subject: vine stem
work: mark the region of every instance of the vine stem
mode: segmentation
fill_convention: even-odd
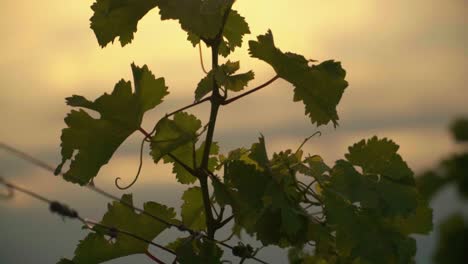
[[[211,97],[207,97],[197,102],[195,102],[191,104],[176,110],[170,113],[165,115],[166,118],[171,116],[177,113],[193,107],[203,103],[207,101],[211,100]]]
[[[152,255],[149,251],[146,251],[145,254],[147,256],[155,262],[161,264],[166,264],[163,261],[159,260],[156,256]]]
[[[222,105],[226,105],[231,103],[246,96],[259,90],[265,87],[266,87],[281,77],[278,76],[278,74],[271,79],[263,84],[255,88],[244,93],[229,99],[222,102]]]

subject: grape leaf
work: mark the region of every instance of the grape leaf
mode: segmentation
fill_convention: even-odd
[[[249,47],[250,55],[266,62],[271,65],[279,76],[295,86],[294,93],[294,101],[298,101],[302,100],[305,105],[305,111],[309,116],[312,122],[318,125],[325,125],[332,121],[336,128],[338,118],[336,108],[348,83],[345,79],[346,73],[342,68],[339,62],[330,61],[325,61],[318,65],[308,66],[309,61],[300,55],[288,52],[284,53],[275,46],[272,33],[268,30],[267,34],[259,36],[257,41],[249,41]]]
[[[181,198],[184,202],[181,208],[181,214],[184,225],[191,229],[196,230],[206,230],[206,225],[205,214],[203,201],[202,192],[200,187],[193,187],[186,190]]]
[[[397,153],[399,146],[392,141],[385,138],[383,139],[379,139],[375,136],[367,140],[362,140],[349,148],[349,153],[345,155],[346,159],[356,166],[360,166],[363,170],[363,174],[377,174],[383,177],[396,181],[407,183],[411,185],[415,185],[414,178],[414,174],[408,166]]]
[[[294,175],[284,168],[282,158],[285,154],[291,155],[291,151],[280,154],[275,154],[275,158],[270,161],[267,155],[264,138],[262,136],[258,142],[252,145],[249,157],[252,160],[248,163],[242,160],[228,160],[225,164],[224,185],[215,181],[213,183],[215,190],[216,199],[232,206],[236,224],[244,228],[249,234],[253,235],[265,245],[274,244],[284,247],[293,244],[304,243],[307,239],[309,228],[307,213],[300,207],[301,197],[300,191],[296,188],[297,182]]]
[[[432,208],[430,208],[425,200],[419,199],[417,207],[413,213],[405,217],[401,216],[396,217],[390,221],[394,225],[395,225],[400,232],[405,235],[412,234],[428,234],[433,229],[432,214]]]
[[[223,41],[221,46],[226,47],[223,49],[220,48],[220,54],[226,57],[232,52],[234,51],[236,47],[241,47],[243,40],[243,35],[250,34],[250,30],[248,25],[244,18],[235,10],[231,10],[228,16],[223,32]]]
[[[418,197],[416,188],[414,187],[390,181],[385,178],[379,180],[375,177],[363,175],[356,171],[352,164],[340,159],[332,170],[330,183],[327,187],[340,194],[352,203],[358,202],[362,208],[373,209],[377,210],[384,215],[406,215],[412,213],[417,208]]]
[[[173,242],[167,245],[167,247],[175,251],[177,255],[177,261],[182,264],[196,264],[205,263],[222,264],[221,259],[223,252],[216,244],[211,241],[203,239],[199,239],[195,240],[191,237],[186,238],[179,238]]]
[[[196,165],[194,168],[193,155],[193,149],[188,147],[187,145],[180,147],[172,153],[175,156],[181,161],[192,169],[194,169],[200,166],[202,159],[205,146],[205,143],[203,143],[197,148],[195,153],[196,159]],[[183,167],[178,163],[168,156],[164,156],[163,159],[165,163],[173,163],[173,173],[175,174],[178,181],[183,184],[191,184],[196,181],[196,177],[195,177]],[[214,170],[218,163],[216,156],[209,157],[208,168],[211,172]],[[211,146],[210,155],[216,155],[219,151],[219,147],[217,143],[213,142]]]
[[[129,44],[133,40],[134,34],[137,30],[137,26],[140,19],[148,13],[152,9],[156,7],[157,1],[153,0],[97,0],[91,7],[94,13],[90,20],[91,22],[91,27],[93,30],[101,47],[105,47],[109,43],[114,41],[114,39],[118,37],[122,46]]]
[[[298,166],[298,171],[308,176],[310,176],[314,178],[319,182],[324,183],[327,179],[327,177],[323,175],[331,170],[325,163],[323,159],[318,155],[312,155],[314,156],[309,156],[305,158],[303,166]]]
[[[369,210],[360,210],[352,204],[330,191],[324,190],[324,196],[325,213],[328,224],[335,229],[336,245],[337,252],[344,263],[356,263],[352,261],[361,261],[359,263],[412,263],[416,248],[415,240],[399,232],[394,226],[390,225],[383,221],[380,216]]]
[[[164,118],[160,120],[156,126],[156,133],[152,139],[151,144],[151,153],[156,163],[162,158],[165,163],[173,163],[173,170],[179,183],[190,184],[195,182],[196,178],[179,163],[174,160],[171,156],[167,155],[169,153],[179,161],[183,163],[192,169],[194,169],[200,165],[205,147],[204,142],[196,149],[196,145],[198,138],[197,132],[201,127],[201,121],[194,116],[184,112],[180,112],[175,114],[173,119]],[[211,143],[210,155],[214,155],[209,158],[208,169],[212,170],[217,166],[218,162],[215,156],[219,151],[219,147],[216,142]],[[194,164],[194,155],[196,158],[196,164]]]
[[[223,17],[226,10],[233,2],[233,0],[154,0],[159,8],[161,17],[162,20],[173,19],[178,20],[183,30],[190,32],[201,38],[210,39],[214,39],[220,30],[223,22]]]
[[[236,47],[242,47],[242,42],[243,36],[250,33],[249,27],[244,18],[235,10],[231,10],[227,18],[226,24],[225,24],[220,44],[219,45],[219,54],[225,57],[227,57],[230,53],[234,51]],[[188,30],[188,35],[187,39],[191,42],[194,47],[200,43],[200,36]],[[210,42],[206,43],[210,46],[211,44]]]
[[[168,154],[171,153],[179,148],[183,148],[192,154],[193,144],[195,144],[198,137],[197,132],[201,127],[201,121],[199,120],[193,115],[183,112],[179,112],[174,115],[172,120],[168,118],[162,118],[156,125],[156,133],[151,140],[151,154],[156,164],[162,158]]]
[[[85,108],[96,111],[100,114],[100,118],[96,119],[82,109],[78,111],[72,110],[64,120],[68,127],[62,130],[61,147],[62,161],[58,166],[55,173],[60,174],[63,166],[67,160],[71,160],[70,168],[64,175],[65,180],[84,185],[96,176],[101,167],[108,163],[113,154],[123,141],[139,128],[143,118],[144,113],[161,103],[164,96],[168,94],[163,78],[156,79],[146,65],[141,68],[132,64],[132,68],[134,79],[135,90],[133,94],[130,82],[122,80],[117,83],[112,93],[103,95],[92,102],[81,96],[74,96],[67,98],[67,104],[71,106]]]
[[[237,70],[239,70],[240,66],[239,62],[233,62],[229,61],[214,70],[211,70],[199,83],[195,92],[195,101],[200,101],[202,98],[213,90],[213,78],[215,79],[218,85],[226,89],[231,91],[238,92],[244,89],[248,84],[248,82],[254,79],[254,73],[251,71],[234,75]]]
[[[96,226],[93,228],[95,232],[90,234],[80,242],[75,252],[73,262],[77,264],[86,264],[101,263],[110,260],[134,254],[145,253],[149,244],[143,241],[137,240],[135,238],[119,233],[113,242],[110,241],[103,235],[108,233],[107,229]],[[108,206],[108,211],[103,217],[101,224],[119,229],[134,234],[147,240],[151,241],[167,228],[167,225],[156,221],[147,215],[137,213],[120,202],[114,202]],[[173,208],[169,208],[154,202],[148,202],[144,204],[144,210],[149,213],[174,224],[178,224],[178,221],[174,218],[176,214]],[[123,195],[121,202],[128,204],[133,204],[131,195]]]
[[[349,148],[349,153],[345,155],[348,161],[342,160],[337,161],[330,173],[329,179],[323,186],[322,198],[325,206],[325,214],[327,222],[335,232],[336,248],[340,257],[346,263],[351,263],[358,260],[362,263],[412,263],[416,251],[415,240],[408,235],[418,233],[428,233],[432,228],[432,211],[418,193],[414,183],[413,174],[401,157],[397,154],[398,146],[391,141],[374,137],[369,140],[363,140]],[[361,166],[362,173],[357,171],[355,166]]]

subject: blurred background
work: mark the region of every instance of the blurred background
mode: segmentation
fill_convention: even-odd
[[[350,84],[339,106],[340,126],[315,128],[305,115],[302,103],[292,103],[292,86],[284,81],[277,81],[269,87],[221,110],[215,140],[219,142],[223,152],[253,143],[261,133],[265,135],[269,153],[298,147],[304,138],[320,129],[322,136],[311,140],[304,148],[306,153],[321,155],[329,165],[342,157],[350,144],[374,135],[391,138],[400,145],[400,153],[414,171],[420,173],[437,165],[440,159],[462,150],[453,140],[447,128],[454,118],[467,115],[468,52],[468,2],[464,0],[393,0],[335,0],[257,1],[238,0],[234,7],[246,18],[252,33],[244,38],[244,43],[271,28],[277,46],[284,51],[292,51],[320,61],[330,59],[341,61]],[[147,64],[157,77],[165,77],[170,93],[163,104],[146,116],[143,126],[149,130],[166,113],[193,102],[193,92],[198,82],[204,75],[200,67],[198,49],[192,47],[176,21],[160,21],[157,8],[142,18],[132,44],[122,48],[118,42],[103,49],[99,47],[89,24],[92,0],[80,1],[46,1],[2,0],[0,4],[0,84],[0,141],[10,144],[54,165],[60,161],[60,137],[64,117],[69,110],[63,99],[76,93],[92,99],[113,89],[115,83],[122,78],[131,80],[130,63]],[[64,221],[49,213],[45,205],[18,193],[12,201],[0,201],[0,263],[55,263],[62,257],[72,257],[77,242],[86,235],[78,222]],[[108,201],[97,195],[45,172],[0,151],[0,173],[8,180],[69,204],[91,219],[100,220]],[[168,166],[153,163],[147,154],[140,179],[129,192],[134,192],[137,205],[151,199],[178,208],[181,194],[186,187],[177,184]],[[143,136],[136,134],[125,142],[108,165],[102,168],[94,183],[117,195],[123,194],[113,184],[115,177],[123,177],[123,184],[132,180],[138,165],[138,143]],[[468,215],[468,207],[450,185],[432,199],[435,224],[454,211],[461,211]],[[252,88],[274,76],[273,70],[261,61],[249,58],[245,45],[231,56],[229,60],[241,60],[241,71],[253,70],[256,75]],[[431,256],[438,233],[434,232],[427,236],[418,236],[417,263],[432,263]],[[275,248],[267,248],[258,256],[273,263],[284,263],[287,257]],[[195,108],[192,112],[206,122],[209,109],[208,105]],[[146,257],[122,258],[111,263],[147,263]],[[209,56],[208,50],[204,49],[207,65]]]

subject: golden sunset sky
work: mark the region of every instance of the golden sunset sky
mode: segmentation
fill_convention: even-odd
[[[256,1],[238,0],[234,7],[249,23],[252,34],[244,37],[244,45],[228,59],[241,61],[241,71],[254,70],[256,78],[249,87],[263,83],[275,74],[269,65],[248,56],[246,43],[271,28],[277,46],[284,51],[291,51],[319,61],[334,59],[340,61],[347,72],[348,87],[338,108],[341,123],[338,128],[313,126],[305,115],[302,103],[294,103],[292,86],[281,80],[259,92],[221,110],[215,140],[219,141],[223,152],[242,146],[250,146],[261,133],[265,136],[269,152],[297,148],[304,138],[319,130],[324,134],[311,140],[304,148],[306,153],[320,154],[330,166],[345,154],[349,145],[374,135],[391,138],[401,146],[400,153],[413,169],[418,172],[435,165],[438,160],[457,149],[446,128],[456,116],[468,116],[468,59],[468,5],[466,0],[330,0]],[[193,102],[193,92],[198,82],[204,75],[200,67],[197,50],[186,39],[186,34],[175,21],[160,21],[157,8],[141,19],[133,43],[123,48],[117,42],[102,49],[98,44],[89,24],[92,0],[74,1],[0,0],[0,83],[0,142],[9,143],[54,165],[59,161],[60,135],[64,118],[69,109],[64,102],[65,97],[77,94],[93,99],[105,92],[111,92],[115,83],[122,78],[131,80],[130,63],[147,64],[156,77],[165,77],[170,93],[162,105],[145,117],[144,125],[148,130],[166,113]],[[81,189],[15,159],[0,150],[0,173],[8,179],[55,197],[80,202]],[[123,177],[124,182],[130,182],[136,170],[139,135],[135,134],[126,142],[96,179],[96,183],[120,195],[113,183],[115,177]],[[176,183],[169,166],[157,165],[146,155],[142,176],[132,191],[157,190]],[[36,208],[41,206],[29,198],[18,195],[13,202],[0,203],[0,208]],[[206,122],[209,109],[208,105],[195,108],[192,112]],[[209,66],[209,50],[204,48],[205,63]]]

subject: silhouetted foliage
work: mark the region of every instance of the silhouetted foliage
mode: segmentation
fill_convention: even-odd
[[[437,169],[425,172],[419,177],[417,182],[419,191],[429,200],[435,196],[442,188],[448,185],[455,185],[458,192],[463,199],[468,199],[468,152],[450,155],[450,157],[442,161],[440,165]],[[434,261],[438,264],[443,264],[447,263],[460,264],[465,263],[468,258],[468,226],[464,217],[460,214],[455,213],[444,220],[438,227],[439,233],[439,237],[436,249],[433,256]],[[467,142],[468,136],[468,121],[465,119],[459,119],[454,122],[451,127],[451,131],[454,139],[461,143]]]

